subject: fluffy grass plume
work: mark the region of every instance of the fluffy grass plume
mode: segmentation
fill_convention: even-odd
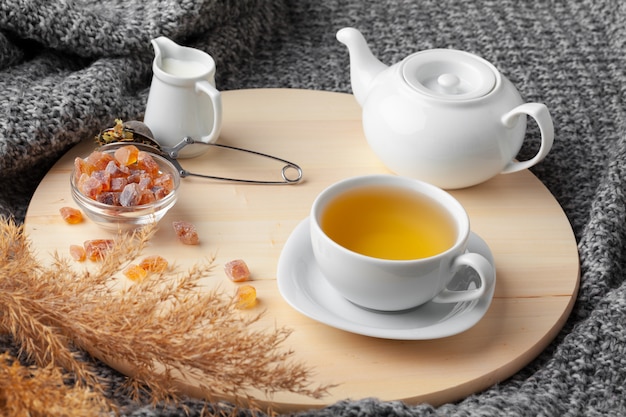
[[[82,350],[113,361],[132,364],[134,369],[124,388],[129,396],[137,398],[147,392],[153,402],[177,402],[181,398],[173,382],[178,374],[192,375],[200,381],[206,398],[248,399],[245,390],[256,389],[270,395],[282,390],[317,398],[324,396],[328,387],[311,387],[310,369],[290,359],[293,352],[280,347],[291,332],[287,329],[253,330],[251,325],[259,320],[260,314],[243,314],[233,306],[233,299],[217,291],[199,290],[199,280],[212,272],[212,258],[183,272],[164,271],[123,289],[114,286],[121,269],[139,256],[155,229],[151,226],[133,234],[118,236],[115,245],[95,271],[76,271],[69,259],[56,255],[50,265],[43,266],[31,249],[22,227],[4,218],[0,222],[0,332],[9,333],[20,347],[20,357],[37,368],[18,369],[18,363],[6,356],[0,359],[0,370],[12,378],[2,378],[4,397],[0,397],[0,407],[8,403],[8,392],[22,399],[12,399],[13,403],[25,406],[46,395],[52,390],[58,390],[58,404],[82,398],[85,406],[106,410],[115,408],[104,400],[105,384],[79,355]],[[74,387],[62,383],[65,372],[73,375]]]

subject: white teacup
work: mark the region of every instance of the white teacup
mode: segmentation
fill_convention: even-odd
[[[449,194],[441,189],[421,181],[395,175],[371,175],[350,178],[331,185],[317,196],[311,210],[311,239],[314,256],[323,274],[331,285],[348,300],[361,307],[384,311],[400,311],[416,307],[430,301],[440,303],[460,302],[480,298],[495,279],[494,267],[481,254],[467,252],[467,244],[470,233],[469,217],[461,204]],[[458,270],[466,265],[478,272],[480,287],[455,292],[446,288]]]

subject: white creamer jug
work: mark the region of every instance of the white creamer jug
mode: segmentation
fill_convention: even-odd
[[[222,106],[221,95],[215,86],[215,62],[210,55],[197,49],[181,46],[166,37],[160,37],[152,40],[155,56],[153,63],[153,76],[144,118],[145,124],[149,127],[158,143],[163,146],[172,147],[181,142],[184,137],[190,137],[197,141],[213,143],[218,139],[222,122]],[[207,151],[208,147],[198,144],[188,146],[181,150],[179,157],[195,157]]]

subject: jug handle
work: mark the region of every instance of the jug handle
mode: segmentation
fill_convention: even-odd
[[[515,108],[504,115],[501,120],[504,125],[509,128],[514,127],[519,117],[525,114],[534,118],[540,130],[541,136],[541,144],[538,153],[532,158],[528,160],[520,162],[514,160],[508,162],[501,173],[511,173],[523,170],[531,167],[540,162],[548,154],[552,147],[554,139],[554,131],[553,122],[547,107],[541,103],[525,103]]]
[[[221,93],[209,82],[205,80],[197,81],[195,85],[196,92],[204,93],[208,95],[211,101],[213,110],[213,126],[211,132],[201,138],[201,141],[207,143],[212,143],[216,141],[221,130],[222,118],[222,106]]]

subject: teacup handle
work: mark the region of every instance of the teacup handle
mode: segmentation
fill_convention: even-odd
[[[222,118],[222,106],[221,93],[208,81],[202,80],[195,83],[196,92],[200,92],[208,95],[212,104],[213,112],[213,124],[211,132],[200,139],[203,142],[208,143],[212,143],[216,141],[221,130]]]
[[[510,128],[514,127],[518,120],[519,116],[526,114],[534,118],[537,123],[541,133],[541,145],[537,154],[532,158],[526,161],[519,162],[514,160],[508,162],[501,173],[511,173],[523,170],[531,167],[538,163],[548,154],[552,147],[554,139],[554,131],[553,122],[547,107],[541,103],[525,103],[515,108],[504,115],[501,120],[506,127]]]
[[[495,279],[495,273],[494,268],[488,260],[480,254],[474,253],[463,253],[455,258],[452,264],[451,269],[453,274],[457,272],[462,266],[469,266],[477,272],[481,282],[480,286],[476,289],[458,290],[451,290],[444,288],[432,301],[436,303],[454,303],[473,300],[483,296],[487,288],[492,285]]]

